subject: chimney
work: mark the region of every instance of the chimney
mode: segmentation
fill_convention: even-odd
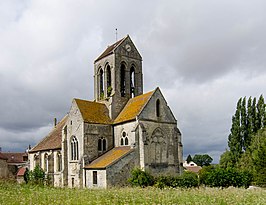
[[[54,127],[56,127],[57,123],[57,118],[54,118]]]

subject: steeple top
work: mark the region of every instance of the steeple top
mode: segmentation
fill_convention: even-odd
[[[114,53],[114,51],[125,39],[129,37],[129,35],[128,35],[123,38],[117,41],[113,44],[112,45],[107,47],[106,50],[93,62],[95,63],[105,57],[109,55]]]

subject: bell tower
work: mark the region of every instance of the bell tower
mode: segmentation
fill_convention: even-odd
[[[142,62],[142,58],[128,34],[127,36],[119,40],[107,48],[94,62],[94,93],[95,101],[105,103],[109,109],[109,114],[111,119],[115,119],[124,107],[128,100],[143,93],[143,85]]]

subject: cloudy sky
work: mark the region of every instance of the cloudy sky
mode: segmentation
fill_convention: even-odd
[[[144,91],[149,91],[159,86],[164,94],[178,121],[178,125],[182,133],[184,149],[184,156],[198,154],[207,153],[213,157],[215,162],[218,162],[220,154],[225,151],[233,113],[238,99],[243,96],[250,96],[257,97],[266,92],[266,0],[186,0],[170,0],[166,1],[152,0],[111,0],[107,1],[101,0],[12,0],[8,1],[0,0],[0,144],[3,151],[24,151],[28,144],[34,145],[49,132],[52,126],[54,117],[61,119],[69,110],[72,98],[93,99],[93,60],[109,45],[115,42],[115,28],[118,28],[118,39],[129,34],[143,57]]]

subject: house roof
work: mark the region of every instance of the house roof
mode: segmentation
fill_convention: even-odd
[[[112,121],[109,116],[109,111],[106,106],[106,104],[89,101],[78,99],[74,99],[81,113],[82,117],[85,123],[86,122],[98,124],[112,124]]]
[[[0,159],[7,160],[8,159],[5,155],[0,152]]]
[[[25,161],[23,159],[24,156],[27,156],[27,153],[23,152],[19,153],[9,152],[5,152],[7,153],[2,153],[3,156],[7,159],[7,163],[24,163]]]
[[[121,44],[119,43],[122,43],[128,36],[125,37],[119,40],[110,46],[108,46],[106,50],[94,61],[94,63],[107,56],[113,53],[116,47],[119,47],[117,46]]]
[[[24,176],[25,171],[26,173],[26,168],[25,167],[21,167],[21,169],[20,167],[17,173],[17,176]]]
[[[197,173],[203,168],[200,166],[188,166],[184,168],[187,169],[185,170],[192,172]]]
[[[118,124],[119,123],[128,121],[133,120],[138,116],[144,107],[147,103],[154,92],[155,91],[150,91],[150,92],[140,95],[130,99],[127,103],[126,105],[114,121],[114,124]]]
[[[44,150],[61,149],[62,137],[62,130],[67,120],[68,116],[67,114],[52,130],[47,136],[34,147],[28,152],[35,152]]]
[[[131,150],[130,146],[124,146],[122,147],[116,147],[112,149],[92,162],[92,163],[86,166],[85,165],[85,169],[104,169],[109,166],[113,164],[119,160],[120,159],[127,155],[128,153],[132,152],[132,148]]]

